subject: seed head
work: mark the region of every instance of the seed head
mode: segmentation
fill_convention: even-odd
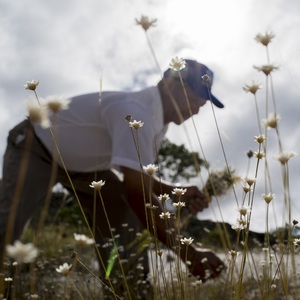
[[[272,71],[278,70],[278,67],[275,66],[271,64],[267,64],[269,65],[263,65],[259,67],[260,66],[254,66],[254,68],[261,72],[262,72],[267,76],[269,76]]]
[[[255,40],[259,43],[263,44],[262,45],[267,47],[268,45],[272,40],[275,36],[272,32],[268,33],[266,31],[265,35],[259,34],[258,33],[255,37]]]
[[[279,114],[274,113],[270,113],[267,119],[263,119],[263,122],[266,127],[276,129],[278,125],[278,122],[281,118]]]
[[[269,194],[262,194],[263,201],[264,199],[267,204],[269,204],[275,197],[275,195],[271,193],[267,193]]]
[[[175,71],[179,71],[185,68],[186,66],[186,61],[182,58],[174,57],[176,58],[172,58],[170,63],[169,65],[171,69]]]
[[[261,84],[257,82],[252,81],[252,84],[249,85],[245,84],[243,88],[243,89],[245,92],[249,92],[253,94],[254,96],[258,90],[262,88]]]
[[[259,152],[254,152],[254,156],[258,159],[263,159],[265,157],[265,153],[262,151],[257,151]]]
[[[254,140],[258,143],[260,144],[264,142],[266,139],[265,135],[261,134],[257,136],[254,136]]]
[[[252,186],[256,181],[256,179],[255,178],[251,178],[247,177],[246,179],[245,177],[245,182],[250,186]]]
[[[275,159],[277,159],[280,163],[284,165],[285,164],[289,161],[289,159],[296,155],[296,153],[292,151],[284,151],[280,153],[276,156],[275,155]]]
[[[140,19],[141,20],[137,20],[136,18],[136,24],[139,25],[146,31],[151,27],[157,26],[156,25],[157,19],[150,19],[149,17],[145,16],[142,15]]]
[[[26,89],[30,90],[35,91],[38,85],[39,85],[39,81],[33,80],[31,81],[26,81],[28,82],[24,85],[25,89]]]
[[[53,113],[58,113],[59,111],[68,109],[69,107],[70,100],[65,98],[66,97],[58,96],[50,96],[45,99],[45,107],[50,111]]]
[[[47,128],[50,126],[50,122],[48,116],[48,115],[45,109],[37,104],[35,101],[29,101],[27,104],[28,117],[32,123],[36,123],[40,124],[43,128]]]

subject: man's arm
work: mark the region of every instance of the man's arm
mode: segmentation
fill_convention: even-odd
[[[122,166],[122,171],[124,175],[124,182],[128,195],[128,203],[147,229],[147,224],[150,232],[169,248],[178,253],[176,249],[179,245],[179,239],[175,222],[173,219],[169,219],[165,220],[160,218],[159,216],[162,212],[161,204],[153,191],[154,189],[155,181],[152,181],[153,178],[144,173],[128,168]],[[210,251],[200,251],[193,245],[189,245],[187,249],[183,244],[180,251],[180,257],[183,261],[187,258],[191,263],[189,267],[190,271],[196,276],[200,276],[203,280],[207,276],[206,272],[209,271],[210,275],[207,278],[217,276],[221,271],[224,266],[223,262],[213,253]],[[158,207],[153,212],[154,222],[150,217],[146,217],[151,213],[146,214],[145,207],[146,203],[151,204]],[[205,262],[200,262],[204,260]]]

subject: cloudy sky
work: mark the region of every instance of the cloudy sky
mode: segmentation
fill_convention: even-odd
[[[250,149],[257,150],[257,145],[252,139],[258,132],[253,96],[243,91],[242,87],[253,80],[261,81],[263,88],[257,96],[262,117],[267,90],[265,77],[252,67],[267,64],[266,49],[253,39],[257,33],[273,32],[276,36],[270,45],[270,61],[279,68],[272,76],[277,109],[281,117],[279,130],[284,149],[299,152],[299,143],[300,128],[299,123],[300,35],[300,2],[296,0],[226,0],[164,0],[65,0],[40,1],[36,0],[19,1],[1,0],[0,7],[0,144],[1,157],[4,152],[8,130],[26,116],[25,104],[31,94],[22,87],[26,81],[35,79],[40,81],[39,96],[58,95],[71,96],[99,90],[101,77],[103,90],[137,90],[157,83],[160,77],[143,30],[135,24],[135,19],[143,15],[158,19],[157,26],[149,30],[148,35],[160,66],[164,70],[174,56],[193,58],[208,65],[215,73],[213,92],[226,106],[223,110],[215,109],[215,113],[228,163],[242,176],[246,176],[247,168],[246,152]],[[214,169],[223,168],[225,161],[218,136],[211,106],[207,104],[194,119],[205,155]],[[269,142],[270,164],[273,192],[277,195],[271,210],[276,212],[277,224],[271,217],[270,226],[281,225],[283,202],[282,183],[279,163],[271,158],[278,153],[275,133],[269,132]],[[293,204],[292,217],[300,221],[299,180],[299,155],[290,160],[290,185]],[[259,196],[264,192],[270,192],[263,189],[263,168],[261,168],[257,194],[252,215],[252,229],[263,231],[265,226],[265,205]],[[183,126],[171,126],[167,136],[174,142],[187,144],[190,149],[199,150],[199,144],[190,121],[186,123],[192,145],[188,143]],[[230,192],[220,203],[224,219],[235,224],[236,215],[236,201]],[[209,209],[198,217],[220,219],[220,212]],[[247,175],[254,176],[254,160]],[[239,203],[241,196],[241,187],[237,186],[236,191]]]

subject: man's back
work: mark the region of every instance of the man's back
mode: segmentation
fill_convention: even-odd
[[[152,163],[154,158],[153,142],[163,129],[163,125],[162,112],[159,93],[156,87],[152,87],[138,92],[103,92],[99,101],[99,93],[93,93],[77,96],[72,98],[68,109],[60,111],[58,114],[51,117],[52,129],[64,162],[70,171],[88,172],[98,170],[107,170],[112,168],[112,166],[124,165],[135,169],[139,168],[139,163],[137,159],[137,154],[131,132],[125,119],[125,116],[130,114],[135,118],[145,122],[144,133],[140,133],[143,155],[146,163]],[[54,148],[54,144],[49,130],[43,128],[39,125],[35,125],[35,131],[37,135],[52,155]],[[162,136],[156,141],[158,147]]]

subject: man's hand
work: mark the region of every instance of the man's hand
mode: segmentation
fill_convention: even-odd
[[[188,189],[184,195],[184,199],[185,198],[187,203],[187,207],[189,211],[192,215],[195,215],[203,210],[208,207],[210,198],[209,200],[204,193],[199,190],[197,186],[190,186],[185,188]]]
[[[187,258],[190,263],[188,266],[189,270],[194,276],[199,277],[203,281],[214,278],[220,275],[220,274],[225,268],[224,264],[212,251],[205,249],[199,249],[192,245],[188,246],[188,251]]]

